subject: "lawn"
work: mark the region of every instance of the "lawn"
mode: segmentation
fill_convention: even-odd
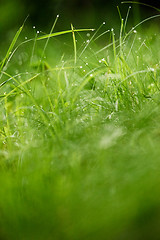
[[[44,239],[65,240],[125,240],[159,239],[160,233],[160,100],[160,53],[159,49],[160,37],[159,29],[154,21],[159,16],[153,18],[137,25],[133,28],[127,27],[127,20],[120,19],[119,33],[107,28],[104,22],[98,30],[86,29],[75,29],[73,25],[67,32],[56,32],[57,17],[49,35],[42,33],[33,28],[34,37],[28,37],[24,31],[23,26],[18,30],[4,54],[0,67],[0,212],[0,240],[40,240]]]

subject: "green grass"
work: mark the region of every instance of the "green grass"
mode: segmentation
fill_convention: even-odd
[[[98,31],[77,32],[71,24],[71,30],[58,33],[53,32],[54,24],[49,35],[37,36],[31,40],[22,41],[18,40],[19,35],[22,28],[19,29],[1,63],[0,96],[0,221],[0,239],[5,240],[51,239],[86,240],[159,239],[160,233],[159,227],[160,221],[160,147],[160,57],[159,46],[160,38],[159,31],[153,23],[152,28],[145,29],[146,24],[140,24],[141,28],[140,33],[138,27],[127,31],[126,24],[122,19],[119,33],[114,34],[114,30],[108,31],[103,23]],[[20,46],[15,48],[16,41]]]

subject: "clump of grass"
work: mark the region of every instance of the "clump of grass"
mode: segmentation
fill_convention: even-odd
[[[18,31],[1,65],[0,102],[1,117],[0,122],[0,180],[1,184],[0,193],[0,239],[133,239],[156,239],[159,234],[159,205],[160,201],[159,180],[159,146],[160,142],[159,135],[159,98],[160,82],[159,74],[160,70],[159,59],[159,32],[152,29],[138,31],[138,25],[127,32],[127,21],[121,19],[120,33],[115,35],[115,31],[106,29],[104,22],[97,31],[93,32],[87,29],[77,30],[71,24],[71,30],[53,33],[57,18],[50,33],[27,40],[15,48],[16,41],[21,30]],[[66,45],[53,38],[67,33],[71,35]],[[104,41],[104,47],[99,43]],[[64,55],[60,52],[63,47]]]

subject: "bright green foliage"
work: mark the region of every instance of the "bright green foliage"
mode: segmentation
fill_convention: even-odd
[[[159,46],[160,38],[158,30],[152,28],[142,32],[134,28],[127,34],[123,22],[120,31],[120,37],[112,30],[102,34],[98,32],[78,32],[72,27],[68,32],[71,38],[64,44],[61,38],[51,38],[55,33],[25,41],[15,51],[7,66],[1,71],[0,94],[0,226],[0,239],[25,240],[45,239],[70,240],[143,239],[159,239],[160,233],[159,227],[160,221],[160,192],[159,188],[160,180],[159,170],[160,166],[160,68],[160,55]],[[47,46],[44,41],[51,37]],[[9,58],[6,54],[5,61]]]

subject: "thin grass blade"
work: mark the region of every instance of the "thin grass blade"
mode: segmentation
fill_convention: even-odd
[[[77,59],[77,50],[76,41],[74,29],[73,25],[71,23],[72,35],[73,39],[74,51],[74,61],[76,65]]]
[[[17,41],[17,39],[18,39],[20,34],[22,30],[24,25],[22,25],[17,32],[11,43],[6,55],[2,62],[1,61],[0,72],[1,72],[5,65],[7,60],[9,57]]]
[[[50,34],[45,35],[37,38],[37,40],[41,40],[53,37],[63,35],[69,33],[73,33],[73,30],[65,30],[67,31],[63,31]],[[74,29],[74,32],[81,32],[88,31],[92,31],[95,29]]]

